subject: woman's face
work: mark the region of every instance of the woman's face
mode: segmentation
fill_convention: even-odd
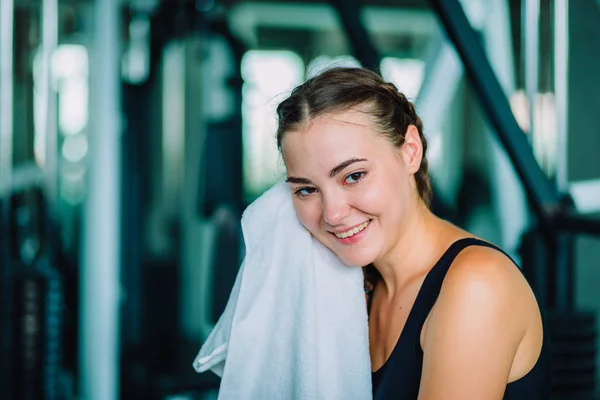
[[[282,151],[295,208],[302,224],[318,240],[334,252],[348,265],[363,266],[376,261],[388,254],[398,242],[408,213],[413,210],[418,198],[413,175],[420,166],[422,150],[418,132],[413,125],[408,128],[404,145],[400,148],[394,147],[387,139],[376,132],[368,114],[355,110],[321,116],[307,124],[303,130],[288,132],[282,141]]]

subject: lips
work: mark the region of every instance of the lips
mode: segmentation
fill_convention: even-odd
[[[342,239],[348,238],[353,236],[361,232],[369,225],[370,221],[370,220],[346,231],[340,232],[333,232],[333,233],[337,238]]]

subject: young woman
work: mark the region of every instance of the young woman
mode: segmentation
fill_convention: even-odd
[[[395,87],[373,72],[356,68],[337,68],[329,70],[297,87],[277,109],[279,120],[277,139],[284,160],[297,214],[304,227],[317,239],[334,252],[348,265],[365,267],[372,289],[369,294],[369,332],[374,399],[434,400],[445,399],[544,399],[549,397],[550,355],[539,307],[530,287],[517,267],[502,250],[435,216],[428,208],[431,192],[426,155],[427,144],[421,122],[412,105]]]

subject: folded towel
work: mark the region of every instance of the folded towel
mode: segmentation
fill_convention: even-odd
[[[218,399],[311,399],[371,399],[371,370],[368,342],[368,325],[361,267],[348,267],[333,253],[312,237],[298,220],[288,185],[281,182],[269,190],[247,208],[242,217],[242,227],[247,251],[225,310],[194,361],[194,368],[199,372],[211,370],[222,378]]]

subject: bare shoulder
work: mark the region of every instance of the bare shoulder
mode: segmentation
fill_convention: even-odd
[[[501,313],[505,311],[513,324],[523,324],[524,329],[535,313],[539,313],[535,297],[527,281],[519,269],[508,256],[493,248],[482,246],[470,246],[463,250],[456,258],[448,271],[440,293],[440,302],[466,302],[467,310],[486,306]]]
[[[441,290],[451,295],[456,294],[466,294],[470,296],[495,297],[503,298],[507,296],[510,303],[519,302],[524,299],[514,298],[522,296],[533,299],[533,293],[527,281],[519,269],[508,256],[493,248],[482,246],[469,246],[458,255],[449,269]]]
[[[518,268],[507,256],[495,249],[482,246],[469,246],[456,257],[443,282],[438,298],[427,319],[421,336],[424,354],[424,361],[420,399],[451,398],[469,398],[486,399],[501,398],[507,383],[517,377],[522,376],[535,361],[533,357],[526,358],[521,355],[528,346],[524,338],[531,336],[533,324],[540,323],[538,306],[530,286]]]
[[[526,336],[530,336],[533,331],[541,331],[541,316],[537,301],[529,284],[519,269],[509,257],[496,249],[484,246],[470,246],[461,251],[450,267],[444,280],[438,298],[426,320],[421,337],[423,348],[427,346],[426,337],[433,337],[436,330],[442,332],[452,329],[464,337],[468,337],[478,331],[475,326],[482,323],[478,334],[493,336],[502,335],[504,340],[508,340],[506,349],[508,353],[516,350]]]

